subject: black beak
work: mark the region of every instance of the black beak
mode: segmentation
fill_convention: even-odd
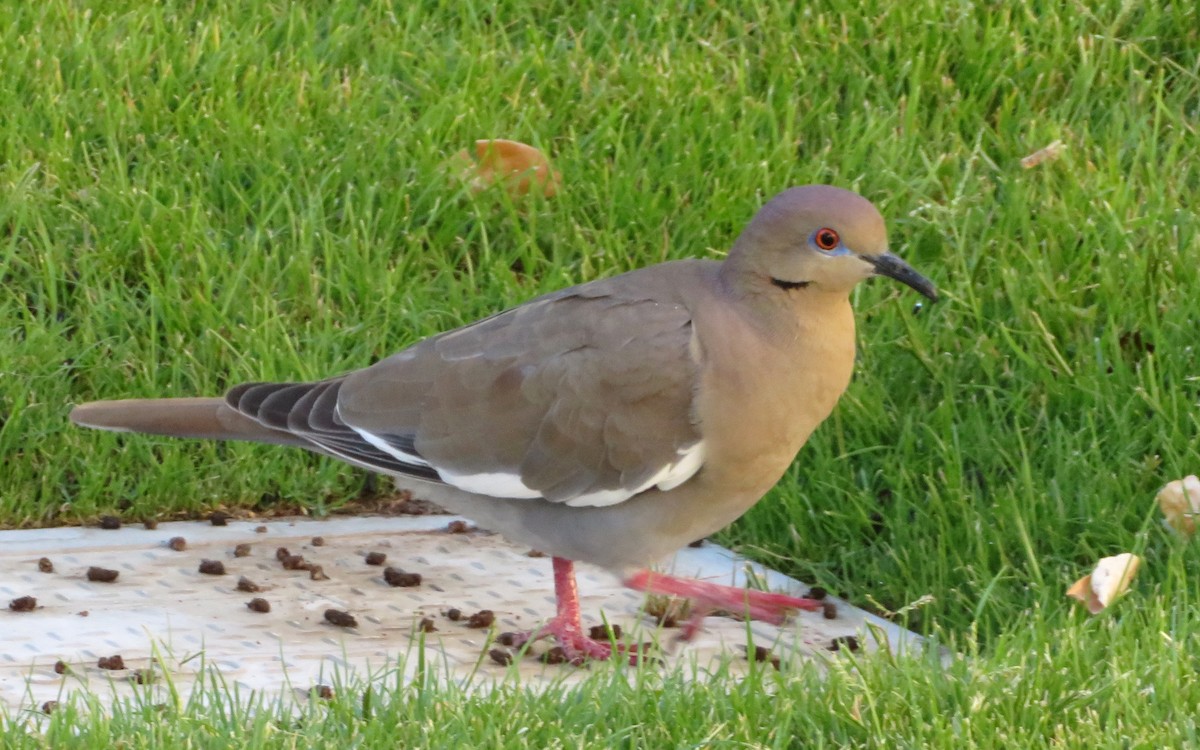
[[[892,278],[910,287],[933,302],[938,300],[936,289],[933,283],[915,270],[899,257],[889,252],[885,252],[881,255],[875,256],[859,256],[874,266],[876,274]]]

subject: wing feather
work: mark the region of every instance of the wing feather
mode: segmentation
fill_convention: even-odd
[[[703,467],[703,447],[693,408],[698,372],[690,313],[683,302],[662,291],[671,285],[621,283],[618,277],[553,294],[452,332],[427,339],[364,370],[317,383],[245,384],[228,392],[227,404],[264,425],[300,436],[319,450],[374,470],[442,482],[472,492],[503,497],[537,497],[578,506],[615,504],[655,486],[677,486]]]

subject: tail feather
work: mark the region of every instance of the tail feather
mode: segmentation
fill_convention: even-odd
[[[139,399],[90,402],[76,406],[70,414],[71,421],[80,426],[116,432],[132,432],[186,438],[251,441],[313,448],[309,442],[288,432],[271,428],[230,408],[223,398],[175,398],[171,399]]]

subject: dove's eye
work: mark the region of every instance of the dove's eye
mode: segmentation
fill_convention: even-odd
[[[840,238],[838,234],[835,230],[828,228],[821,228],[814,233],[813,237],[813,241],[818,248],[824,251],[830,251],[836,248],[840,242]]]

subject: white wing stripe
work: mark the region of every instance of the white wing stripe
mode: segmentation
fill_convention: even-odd
[[[658,489],[665,492],[673,489],[681,485],[697,473],[704,463],[705,455],[705,446],[703,441],[699,441],[679,452],[680,458],[657,475],[655,483]]]
[[[518,474],[506,472],[488,472],[473,474],[462,474],[432,465],[423,458],[398,449],[378,436],[357,427],[352,428],[368,443],[403,463],[435,469],[445,483],[464,491],[494,497],[525,499],[541,498],[541,493],[527,486]],[[638,487],[600,490],[578,496],[566,501],[566,505],[574,507],[600,507],[618,504],[654,486],[664,492],[674,489],[693,477],[703,465],[705,456],[704,441],[699,441],[678,451],[676,460],[665,466]]]
[[[642,487],[631,490],[621,488],[609,490],[599,490],[573,498],[564,503],[571,507],[602,507],[621,503],[652,485],[648,483]]]
[[[529,499],[541,497],[541,493],[526,486],[518,475],[511,473],[496,472],[473,474],[460,474],[439,467],[435,467],[444,482],[464,491],[495,497]]]
[[[566,502],[569,507],[598,507],[618,504],[652,487],[667,491],[679,486],[696,474],[704,463],[704,441],[699,441],[677,452],[677,461],[665,466],[640,486],[630,489],[602,490],[578,496]]]
[[[350,425],[364,440],[376,448],[404,463],[427,467],[430,466],[429,462],[418,456],[401,451],[381,438],[362,429]]]

